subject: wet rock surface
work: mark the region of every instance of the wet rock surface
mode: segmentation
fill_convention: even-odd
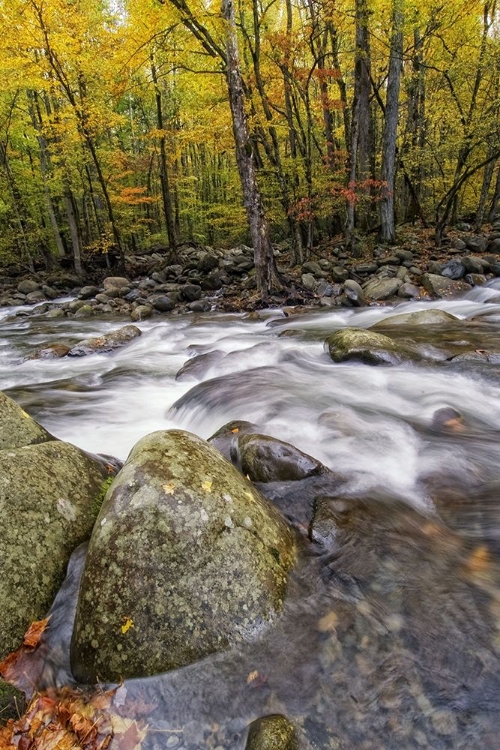
[[[419,355],[403,344],[395,341],[387,336],[371,331],[362,329],[348,328],[337,331],[327,338],[326,345],[333,362],[340,363],[354,361],[374,365],[392,365],[419,360]]]
[[[79,600],[72,649],[72,663],[76,676],[85,682],[155,674],[180,667],[259,635],[269,623],[275,622],[284,600],[288,572],[294,561],[294,537],[283,520],[215,449],[189,433],[173,431],[153,433],[136,445],[108,493],[91,539]]]

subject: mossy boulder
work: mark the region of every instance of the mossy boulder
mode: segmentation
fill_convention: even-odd
[[[5,449],[16,448],[50,441],[55,439],[31,417],[14,401],[0,391],[0,451]]]
[[[373,365],[395,365],[420,359],[419,355],[400,343],[393,340],[389,337],[371,330],[352,328],[338,330],[329,336],[325,342],[333,362],[340,363],[350,361],[356,361]]]
[[[276,714],[260,718],[253,722],[250,726],[245,750],[299,750],[299,743],[296,729],[292,723],[283,715]]]
[[[23,714],[26,706],[25,696],[22,692],[0,678],[0,727],[6,724],[9,719],[17,720]]]
[[[217,450],[191,433],[176,430],[155,432],[138,442],[110,489],[92,535],[81,586],[72,645],[72,665],[75,676],[83,682],[116,681],[120,678],[146,676],[174,669],[256,637],[276,620],[285,596],[287,573],[295,559],[294,537],[283,519]]]
[[[2,575],[0,579],[0,660],[20,645],[24,634],[31,622],[44,616],[64,578],[67,563],[73,550],[90,536],[108,478],[108,471],[102,463],[72,445],[55,440],[36,445],[0,450],[0,516],[2,520],[2,533],[0,537],[0,558],[2,562]]]
[[[372,326],[370,330],[384,329],[389,327],[404,326],[410,326],[447,325],[459,322],[457,317],[445,311],[437,309],[426,309],[413,312],[394,315],[384,318],[376,324]]]

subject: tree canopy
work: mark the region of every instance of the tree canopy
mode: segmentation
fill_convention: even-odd
[[[378,231],[385,242],[395,241],[395,224],[416,221],[435,226],[438,242],[449,224],[473,214],[478,228],[495,213],[500,187],[500,19],[496,0],[354,0],[240,0],[232,2],[197,0],[0,0],[3,33],[0,44],[0,259],[30,266],[42,260],[47,266],[69,258],[78,274],[89,255],[112,252],[121,259],[141,246],[168,247],[172,253],[181,242],[227,245],[255,239],[247,194],[250,169],[261,219],[271,241],[288,241],[298,262],[306,256],[315,242],[343,232],[351,246],[362,231]],[[240,124],[234,98],[236,74],[241,85]]]

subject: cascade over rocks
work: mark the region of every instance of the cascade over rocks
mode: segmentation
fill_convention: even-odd
[[[114,470],[98,459],[69,444],[55,439],[3,394],[0,394],[0,515],[2,519],[2,533],[0,537],[0,558],[2,562],[2,575],[0,579],[0,660],[19,646],[29,625],[44,616],[62,582],[70,555],[79,544],[89,538],[105,489]]]
[[[416,352],[384,335],[371,330],[352,328],[338,330],[329,336],[325,342],[333,362],[340,363],[350,361],[357,361],[374,365],[395,365],[411,361],[417,361],[421,358]]]
[[[275,509],[210,444],[187,432],[174,430],[155,432],[138,441],[108,493],[92,535],[80,591],[72,647],[72,666],[76,677],[82,682],[116,681],[121,678],[151,675],[180,667],[258,636],[279,614],[285,596],[287,573],[296,559],[293,533]]]

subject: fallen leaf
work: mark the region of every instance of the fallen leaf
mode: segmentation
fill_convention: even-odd
[[[121,627],[121,633],[126,634],[130,629],[135,627],[133,620],[130,618],[124,618],[124,623]]]
[[[247,680],[247,684],[253,688],[258,688],[264,685],[267,681],[267,676],[261,673],[257,670],[256,670],[248,674]]]
[[[175,487],[173,483],[163,484],[162,489],[164,490],[165,494],[172,495],[173,495],[175,491]]]
[[[33,622],[24,636],[23,645],[30,649],[34,650],[38,645],[41,637],[43,633],[47,627],[50,618],[45,618],[45,619]]]
[[[202,483],[202,489],[208,493],[211,493],[213,482],[209,480],[208,480]]]
[[[240,428],[233,428],[231,431],[231,433],[236,434],[240,432]]]

